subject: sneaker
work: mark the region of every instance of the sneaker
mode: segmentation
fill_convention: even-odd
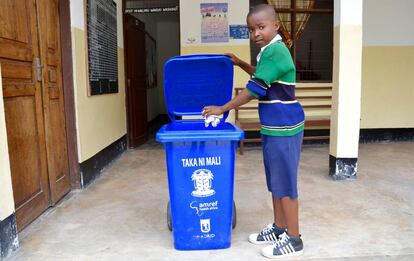
[[[285,232],[285,229],[282,229],[277,227],[273,224],[269,224],[268,226],[263,229],[260,233],[255,233],[250,235],[249,237],[249,241],[254,244],[271,244],[277,241],[279,236]]]
[[[264,248],[262,250],[263,257],[264,256],[268,258],[281,258],[294,256],[298,256],[303,254],[303,242],[301,238],[300,237],[296,238],[294,238],[290,237],[286,232],[281,235],[280,235],[279,239],[272,245]]]

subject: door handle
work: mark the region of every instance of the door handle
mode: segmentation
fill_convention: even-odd
[[[43,65],[42,67],[40,59],[39,57],[35,57],[34,59],[36,72],[36,80],[38,81],[42,81],[42,71]]]

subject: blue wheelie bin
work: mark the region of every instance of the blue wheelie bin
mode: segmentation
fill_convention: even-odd
[[[219,125],[215,127],[210,126],[206,127],[202,118],[190,119],[185,116],[200,116],[203,107],[207,105],[222,105],[231,99],[233,83],[233,64],[228,57],[221,55],[192,55],[174,57],[167,61],[164,68],[165,96],[167,108],[171,123],[165,125],[156,133],[156,140],[164,145],[166,156],[174,247],[179,250],[191,250],[220,249],[230,247],[233,215],[233,192],[235,152],[239,140],[244,138],[244,132],[231,123],[225,122],[229,113],[224,114]]]

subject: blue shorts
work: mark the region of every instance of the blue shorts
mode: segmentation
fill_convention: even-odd
[[[298,196],[297,187],[297,175],[301,151],[303,136],[303,131],[293,136],[274,136],[262,135],[262,141],[263,155],[267,186],[273,197],[278,198],[289,197],[295,200]]]

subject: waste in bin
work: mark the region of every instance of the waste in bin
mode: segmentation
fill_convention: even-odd
[[[157,133],[156,140],[163,143],[166,155],[174,247],[179,250],[196,250],[229,248],[231,243],[235,149],[240,139],[244,138],[244,132],[231,123],[224,122],[229,114],[225,113],[218,127],[205,127],[203,119],[181,119],[182,116],[200,116],[202,108],[207,105],[222,105],[231,99],[233,83],[233,64],[228,57],[221,55],[193,55],[175,57],[166,62],[164,72],[164,89],[167,108],[171,123],[163,126]]]

